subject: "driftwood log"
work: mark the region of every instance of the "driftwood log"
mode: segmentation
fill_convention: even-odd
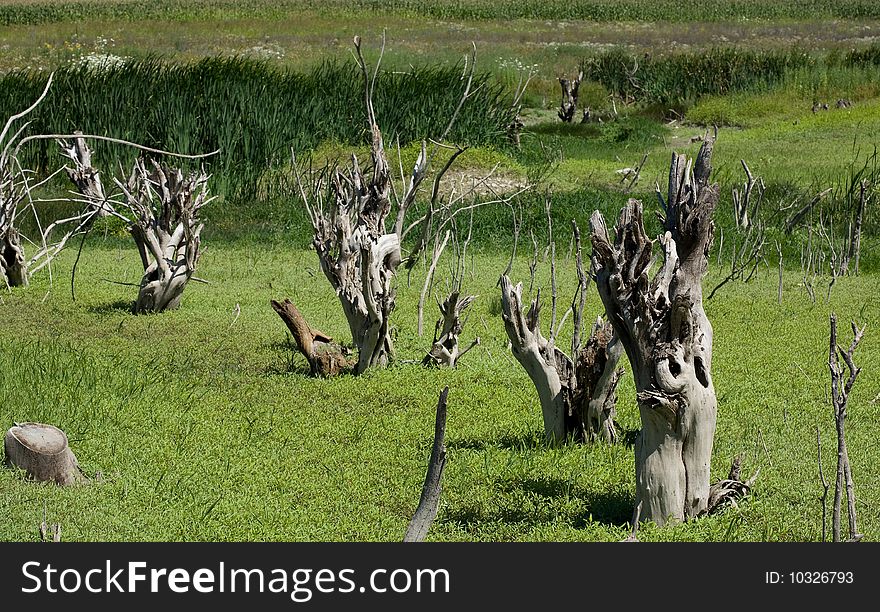
[[[436,413],[434,439],[430,458],[425,480],[417,509],[407,528],[403,542],[419,542],[424,540],[435,518],[438,511],[441,492],[441,481],[446,462],[446,449],[444,441],[447,417],[447,399],[449,389],[447,385],[442,391],[439,398]]]
[[[7,431],[4,440],[5,464],[9,467],[16,467],[25,471],[29,478],[39,481],[53,481],[62,486],[75,484],[84,480],[76,458],[69,447],[66,433],[54,426],[45,424],[29,422],[15,425]]]
[[[609,319],[628,356],[634,376],[642,428],[635,447],[637,504],[641,504],[641,518],[660,524],[695,517],[707,509],[710,493],[710,470],[717,406],[711,375],[713,330],[703,308],[701,281],[706,272],[713,231],[712,215],[718,201],[718,185],[709,184],[714,137],[707,137],[693,163],[683,155],[673,154],[666,198],[660,197],[664,233],[659,240],[663,250],[663,262],[653,279],[649,276],[654,242],[645,235],[641,201],[630,200],[620,213],[613,242],[600,212],[594,212],[591,223],[595,280]]]
[[[271,305],[290,330],[298,349],[307,359],[312,376],[326,377],[334,376],[345,370],[350,369],[353,364],[348,359],[343,347],[333,342],[331,337],[316,329],[312,328],[300,312],[288,298],[282,302],[271,300]]]

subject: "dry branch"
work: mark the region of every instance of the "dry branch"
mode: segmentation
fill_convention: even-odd
[[[446,462],[446,448],[444,442],[447,417],[447,399],[449,389],[447,385],[442,391],[439,398],[436,413],[434,440],[426,476],[421,495],[419,504],[407,528],[403,542],[417,542],[424,541],[438,511],[441,492],[441,481]]]
[[[865,327],[860,329],[852,322],[853,341],[845,351],[837,342],[837,320],[834,312],[830,316],[830,328],[829,367],[832,381],[831,386],[831,397],[837,435],[838,454],[832,522],[833,541],[837,542],[841,541],[841,505],[843,489],[845,485],[849,529],[849,541],[857,541],[862,538],[857,529],[854,486],[845,436],[845,425],[849,396],[861,368],[856,366],[853,359],[855,351],[862,339]],[[849,376],[845,376],[843,363],[846,367]]]

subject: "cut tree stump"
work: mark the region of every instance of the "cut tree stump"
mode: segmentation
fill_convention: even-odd
[[[303,316],[289,299],[285,299],[283,303],[275,300],[271,300],[271,305],[285,323],[293,336],[298,349],[307,358],[312,376],[327,377],[334,376],[347,369],[351,368],[354,364],[349,362],[342,347],[332,341],[331,337],[324,333],[311,327]]]
[[[72,485],[85,480],[76,458],[69,447],[67,435],[57,427],[45,424],[29,422],[15,425],[7,431],[4,441],[5,462],[8,467],[17,467],[25,471],[30,478],[39,481],[53,481],[62,486]]]

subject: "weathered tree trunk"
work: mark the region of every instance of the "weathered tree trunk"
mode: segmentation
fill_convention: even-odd
[[[24,470],[30,478],[40,481],[53,481],[62,486],[70,485],[84,480],[76,458],[69,447],[66,434],[61,430],[51,425],[30,422],[16,425],[7,431],[4,441],[5,462],[7,466],[13,466]]]
[[[341,346],[333,342],[331,337],[311,327],[299,311],[289,299],[285,299],[283,303],[275,300],[271,300],[272,307],[286,324],[292,335],[299,351],[305,356],[310,366],[311,374],[315,376],[324,377],[334,376],[352,366]]]
[[[540,294],[532,301],[528,312],[524,313],[522,305],[522,283],[513,286],[507,275],[501,275],[501,294],[502,316],[513,354],[529,375],[538,392],[544,423],[545,436],[550,443],[564,442],[571,427],[566,418],[573,405],[573,394],[576,383],[573,364],[567,355],[541,334],[540,325]]]
[[[201,252],[200,234],[204,226],[198,218],[200,209],[209,201],[206,173],[193,173],[185,177],[179,169],[169,168],[154,162],[152,171],[147,171],[143,161],[138,160],[126,191],[127,205],[136,216],[129,228],[140,253],[144,269],[139,291],[133,310],[135,314],[164,311],[178,308],[185,287],[194,274]]]
[[[73,161],[73,167],[65,167],[66,173],[79,192],[85,197],[96,217],[105,217],[111,214],[113,209],[106,195],[99,171],[93,167],[91,159],[92,153],[84,138],[76,138],[72,144],[65,141],[58,141],[63,155]],[[73,132],[77,135],[83,134],[80,132]]]
[[[465,323],[462,319],[462,315],[477,297],[469,296],[459,299],[460,295],[459,291],[453,291],[443,303],[437,303],[442,316],[435,325],[434,341],[431,348],[421,363],[426,366],[433,365],[438,366],[455,367],[459,359],[472,348],[480,344],[480,337],[475,338],[469,346],[462,350],[459,345],[461,335]]]
[[[315,235],[313,241],[323,272],[335,290],[340,301],[350,329],[353,343],[360,353],[353,373],[359,374],[371,367],[384,367],[393,358],[394,352],[390,331],[390,317],[395,305],[396,293],[392,286],[393,277],[400,262],[400,240],[398,234],[385,232],[384,221],[390,209],[388,198],[388,168],[386,163],[375,169],[373,179],[369,186],[363,186],[363,176],[354,157],[351,176],[344,177],[338,169],[333,183],[334,193],[331,197],[338,208],[326,214],[321,210],[312,216]],[[381,148],[381,137],[376,129],[375,135]]]
[[[712,215],[718,200],[718,187],[708,184],[714,138],[706,138],[693,166],[683,155],[674,154],[670,170],[667,200],[663,201],[665,234],[659,239],[664,251],[664,262],[653,279],[649,278],[653,242],[645,235],[641,202],[631,199],[619,215],[614,243],[610,240],[603,216],[596,210],[591,219],[594,266],[597,286],[608,316],[627,353],[633,371],[642,426],[635,450],[636,458],[637,504],[642,503],[642,518],[663,525],[667,520],[679,521],[694,517],[706,510],[709,497],[710,464],[716,420],[716,398],[711,378],[712,328],[703,308],[701,280],[706,272],[713,228]]]
[[[0,248],[2,252],[0,256],[0,276],[6,285],[10,287],[28,286],[27,262],[21,244],[21,239],[18,230],[10,225],[3,226],[3,220],[0,218]]]
[[[502,316],[514,356],[527,372],[539,395],[546,439],[552,443],[562,442],[569,438],[576,440],[592,440],[598,437],[610,442],[617,440],[614,422],[617,383],[622,373],[615,368],[622,351],[611,335],[611,330],[604,326],[596,326],[583,349],[579,350],[575,362],[554,344],[554,340],[543,337],[540,327],[540,294],[532,301],[528,312],[524,313],[522,305],[522,283],[513,286],[507,275],[503,275],[500,282],[502,295]]]
[[[135,314],[163,311],[179,307],[184,289],[193,276],[202,251],[200,237],[204,224],[199,220],[200,209],[214,198],[208,195],[208,175],[203,172],[184,174],[181,170],[153,161],[149,170],[143,158],[136,161],[127,184],[114,180],[124,195],[124,207],[133,216],[129,219],[111,206],[106,197],[99,173],[91,164],[91,153],[84,138],[76,138],[71,146],[64,142],[59,143],[64,154],[75,162],[75,169],[67,169],[70,179],[87,201],[91,203],[94,214],[104,213],[115,215],[125,221],[138,249],[144,270],[137,298],[132,309]]]
[[[562,122],[571,123],[576,112],[578,99],[578,90],[584,74],[581,70],[576,79],[572,80],[561,78],[558,79],[562,90],[562,99],[560,107],[557,113]]]

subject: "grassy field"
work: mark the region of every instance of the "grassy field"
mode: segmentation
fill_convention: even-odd
[[[190,152],[223,148],[209,167],[217,200],[205,209],[204,255],[197,273],[211,284],[190,284],[179,311],[140,317],[128,312],[142,270],[135,250],[119,223],[103,222],[85,241],[71,295],[71,270],[78,251],[72,247],[28,288],[0,292],[1,422],[36,420],[61,426],[92,483],[67,489],[26,482],[13,470],[0,470],[0,540],[35,540],[40,519],[62,523],[64,540],[400,540],[418,501],[431,444],[437,395],[449,384],[448,461],[440,510],[430,540],[620,540],[628,534],[635,490],[633,444],[640,424],[630,375],[621,382],[618,416],[623,444],[545,446],[537,392],[507,347],[496,283],[512,248],[510,208],[484,207],[475,215],[473,248],[464,290],[479,295],[463,337],[483,340],[455,371],[426,370],[419,364],[431,340],[416,334],[416,306],[426,270],[423,265],[397,281],[398,303],[393,316],[398,360],[386,370],[328,380],[312,380],[268,300],[291,297],[315,326],[346,342],[348,329],[337,300],[321,272],[287,161],[291,147],[318,164],[367,152],[350,40],[360,33],[373,63],[385,30],[388,38],[377,104],[387,143],[402,139],[402,166],[412,167],[421,137],[438,136],[458,102],[463,58],[476,44],[478,93],[465,108],[452,138],[471,145],[450,177],[465,182],[495,169],[490,187],[502,193],[536,180],[534,191],[519,199],[525,226],[511,277],[528,282],[529,232],[546,245],[545,197],[550,197],[564,303],[575,286],[568,222],[576,218],[583,231],[594,208],[612,221],[629,196],[654,206],[654,184],[665,185],[671,151],[696,153],[705,130],[719,127],[713,162],[721,200],[707,290],[725,278],[736,243],[731,192],[744,181],[741,159],[768,185],[761,215],[769,238],[752,281],[728,283],[706,306],[715,331],[713,377],[720,407],[711,475],[724,478],[734,455],[743,453],[745,474],[761,468],[752,496],[721,514],[665,529],[643,527],[641,541],[817,541],[821,528],[815,428],[820,430],[825,474],[833,476],[836,456],[828,370],[828,313],[837,312],[847,341],[851,318],[869,327],[855,359],[863,368],[850,401],[847,436],[858,500],[859,527],[869,541],[880,538],[880,475],[874,414],[880,401],[880,222],[874,197],[866,215],[860,275],[831,280],[824,260],[813,303],[804,286],[801,249],[833,214],[832,239],[841,241],[854,204],[844,196],[853,172],[868,163],[872,194],[880,183],[875,151],[880,139],[880,17],[876,2],[728,1],[577,0],[563,4],[478,0],[331,0],[156,0],[0,0],[0,118],[24,108],[53,69],[57,82],[30,129],[37,132],[82,129]],[[594,111],[588,125],[559,123],[559,78],[587,61],[580,102]],[[505,139],[513,87],[529,73],[533,78],[524,98],[521,148]],[[788,215],[826,187],[835,188],[794,233],[782,232]],[[46,170],[56,163],[49,140],[23,154],[29,165]],[[98,146],[95,163],[108,170],[131,153]],[[639,181],[627,192],[619,172],[648,155]],[[777,240],[784,254],[783,300],[777,304]],[[549,262],[541,261],[537,284],[549,293]],[[590,318],[602,310],[593,288],[587,298]],[[437,277],[441,291],[452,265],[444,258]],[[652,235],[659,230],[653,214],[645,216]],[[45,208],[43,221],[67,209]],[[636,85],[625,74],[638,61]],[[433,298],[424,327],[433,329]]]
[[[54,288],[44,279],[27,290],[3,295],[1,421],[30,419],[51,422],[65,429],[85,471],[100,481],[73,490],[29,483],[10,470],[0,471],[1,540],[34,540],[44,507],[71,540],[399,540],[416,505],[430,448],[436,398],[443,386],[450,385],[447,468],[441,510],[430,537],[435,540],[615,540],[624,537],[634,494],[632,439],[638,427],[631,377],[623,380],[618,418],[627,444],[545,447],[536,392],[507,350],[495,283],[506,262],[503,254],[481,253],[465,288],[479,295],[464,338],[479,334],[484,342],[456,371],[424,370],[418,363],[430,341],[414,334],[420,272],[400,287],[395,322],[400,362],[387,370],[327,381],[308,379],[305,361],[291,357],[284,326],[268,305],[269,299],[289,296],[326,332],[344,339],[347,327],[313,253],[285,245],[210,242],[200,273],[213,284],[189,287],[180,311],[154,316],[131,316],[126,309],[135,289],[105,281],[137,281],[137,255],[127,244],[95,238],[86,248],[79,266],[75,303],[69,290],[70,251],[55,272]],[[707,305],[715,330],[714,377],[720,405],[712,478],[724,477],[734,454],[743,453],[746,472],[762,469],[753,495],[738,508],[676,528],[642,530],[643,540],[817,540],[820,528],[819,485],[815,455],[815,427],[821,430],[826,475],[834,470],[833,422],[828,401],[827,342],[829,309],[869,325],[856,359],[864,369],[853,392],[848,423],[848,440],[859,502],[859,526],[869,540],[880,536],[880,487],[872,401],[880,390],[880,351],[875,330],[880,320],[877,276],[840,279],[828,302],[810,303],[796,274],[786,274],[782,305],[776,303],[776,271],[762,271],[756,282],[734,285]],[[560,287],[573,288],[573,261],[560,260]],[[518,259],[512,276],[528,280],[527,261]],[[548,265],[542,265],[538,282],[547,289]],[[598,311],[598,297],[590,292],[589,312]]]

